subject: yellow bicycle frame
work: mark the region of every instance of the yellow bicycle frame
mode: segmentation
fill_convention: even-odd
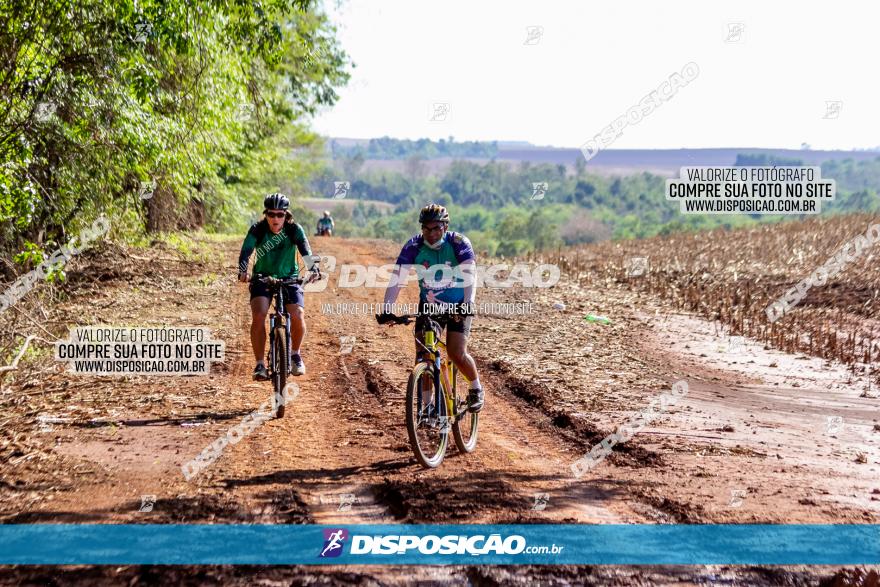
[[[440,353],[440,349],[446,349],[446,345],[443,341],[435,339],[435,333],[430,330],[424,333],[424,345],[432,354],[431,360],[435,362],[438,355],[440,358],[440,372],[442,384],[447,405],[447,413],[452,415],[453,421],[457,419],[457,415],[455,411],[455,391],[450,383],[453,379],[453,371],[455,367],[453,362],[446,359],[444,355]],[[471,381],[459,371],[459,373],[467,384]]]

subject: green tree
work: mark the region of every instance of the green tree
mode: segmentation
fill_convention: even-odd
[[[115,227],[169,229],[228,219],[249,204],[258,185],[290,183],[290,178],[255,179],[259,172],[288,156],[293,148],[312,156],[319,141],[295,122],[338,99],[334,89],[347,80],[348,59],[336,45],[335,32],[325,16],[307,0],[278,0],[268,4],[195,0],[120,0],[109,4],[93,0],[71,3],[58,0],[1,0],[0,9],[0,85],[7,100],[0,114],[0,254],[13,254],[29,242],[61,241],[91,222],[100,211],[125,220]],[[152,197],[144,200],[142,181],[153,184]],[[300,172],[308,166],[292,165]]]

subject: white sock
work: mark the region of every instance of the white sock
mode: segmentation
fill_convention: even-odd
[[[470,389],[481,389],[481,385],[478,377],[470,382]]]

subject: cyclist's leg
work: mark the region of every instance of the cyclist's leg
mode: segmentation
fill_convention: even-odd
[[[266,337],[266,332],[265,323],[268,311],[270,301],[268,297],[258,296],[251,298],[250,302],[252,314],[252,320],[250,330],[250,335],[253,351],[257,362],[263,362],[265,349]]]
[[[470,381],[470,389],[468,395],[468,403],[469,411],[478,412],[482,409],[484,400],[482,389],[474,360],[467,351],[467,342],[470,332],[472,317],[461,317],[457,320],[451,316],[447,325],[447,335],[446,340],[448,356],[458,368],[462,375]]]
[[[288,302],[285,308],[290,317],[291,323],[291,350],[293,354],[299,354],[302,342],[306,333],[306,327],[304,309],[304,298],[302,286],[287,286],[285,293]]]
[[[475,362],[467,351],[467,344],[468,336],[464,333],[448,329],[446,340],[447,348],[447,353],[449,357],[459,370],[469,381],[475,381],[478,377],[477,369]]]
[[[306,326],[303,307],[297,304],[286,304],[286,312],[290,315],[291,323],[291,351],[295,354],[299,353],[302,342],[306,333]]]

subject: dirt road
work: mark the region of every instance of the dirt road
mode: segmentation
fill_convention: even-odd
[[[270,383],[252,383],[246,287],[231,282],[239,242],[226,240],[201,243],[208,254],[199,261],[183,261],[171,252],[151,250],[131,268],[130,252],[99,262],[99,280],[80,284],[79,294],[52,311],[52,333],[59,337],[68,327],[81,324],[205,326],[226,343],[226,361],[206,377],[91,377],[70,375],[49,364],[37,375],[18,379],[2,391],[10,426],[27,435],[3,476],[3,522],[449,523],[801,522],[879,522],[877,397],[860,397],[855,385],[839,386],[840,368],[802,361],[778,394],[770,374],[708,356],[723,338],[689,316],[656,321],[651,300],[627,301],[625,292],[577,291],[564,285],[532,294],[536,315],[480,318],[475,324],[472,346],[488,394],[476,453],[460,456],[453,446],[439,470],[425,471],[411,457],[404,422],[404,388],[412,358],[411,328],[379,326],[363,306],[382,301],[382,288],[342,288],[334,274],[325,290],[305,297],[309,331],[302,351],[308,374],[295,379],[300,391],[284,418],[265,423],[189,482],[180,467],[270,397]],[[828,569],[656,568],[419,568],[233,569],[229,567],[151,570],[127,567],[118,570],[71,568],[61,575],[70,581],[126,582],[146,572],[170,578],[198,575],[207,581],[248,582],[255,577],[302,582],[401,583],[417,580],[486,584],[534,580],[695,584],[725,577],[752,583],[818,580]],[[690,393],[685,400],[582,478],[572,476],[571,464],[625,418],[680,376],[690,381]],[[335,256],[338,264],[382,265],[394,259],[396,247],[385,241],[331,239],[313,242],[316,252]],[[604,307],[614,322],[607,330],[580,331],[575,345],[569,327],[583,329],[581,309]],[[3,570],[1,580],[38,579],[52,569]],[[746,346],[749,359],[767,365],[772,351]],[[628,368],[601,356],[625,346]],[[486,299],[510,300],[530,293],[486,291]],[[792,394],[793,376],[820,383]],[[568,302],[565,313],[552,309],[555,298]],[[775,363],[785,366],[796,358],[779,356]],[[415,301],[416,291],[411,287],[402,301]],[[355,337],[350,352],[341,337]]]

